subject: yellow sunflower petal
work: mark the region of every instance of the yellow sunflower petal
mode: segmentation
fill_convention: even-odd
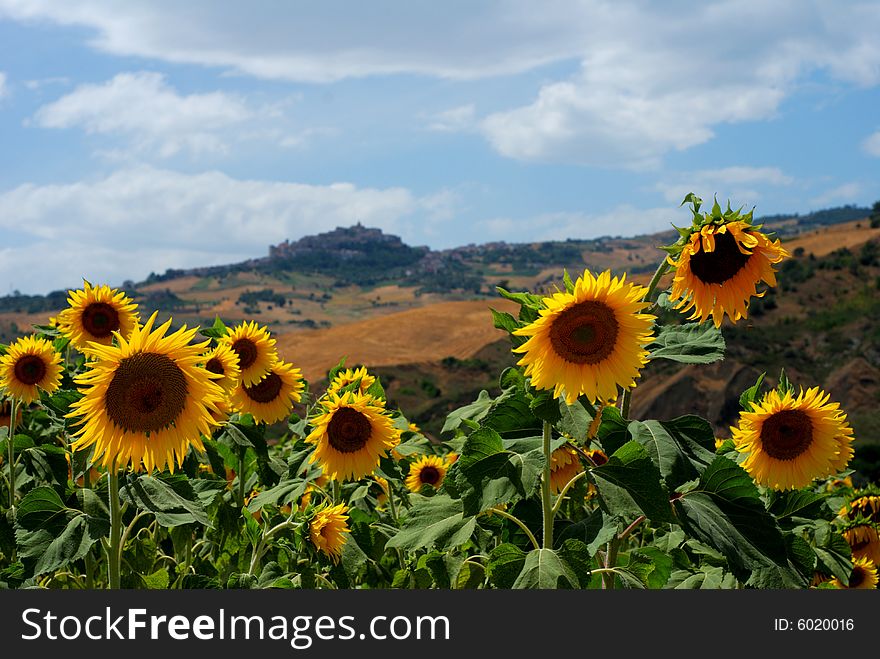
[[[0,388],[5,388],[9,395],[27,404],[39,400],[39,389],[51,394],[60,387],[61,371],[61,356],[54,348],[52,343],[44,339],[28,336],[17,340],[9,346],[6,355],[0,357]]]

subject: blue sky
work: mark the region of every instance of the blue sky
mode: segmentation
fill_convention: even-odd
[[[0,295],[17,289],[34,294],[78,285],[82,277],[115,285],[167,269],[231,262],[265,254],[268,245],[360,221],[435,248],[495,240],[522,241],[639,234],[663,229],[688,215],[677,206],[687,191],[751,207],[760,215],[850,204],[871,205],[880,194],[880,3],[833,1],[642,2],[558,1],[258,2],[142,0],[0,0]]]

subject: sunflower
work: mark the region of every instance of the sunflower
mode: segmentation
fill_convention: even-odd
[[[849,519],[854,519],[861,517],[869,520],[874,523],[880,523],[880,497],[870,493],[870,495],[861,495],[853,499],[841,509],[840,515]]]
[[[336,563],[341,555],[343,546],[347,538],[346,534],[350,533],[347,523],[348,518],[346,504],[340,504],[317,511],[309,523],[309,533],[312,544],[320,551],[330,557]]]
[[[214,381],[223,388],[225,392],[230,393],[236,388],[240,377],[239,358],[229,345],[225,344],[220,344],[212,350],[206,353],[203,358],[205,369],[217,376]]]
[[[410,465],[408,475],[405,482],[408,489],[415,493],[419,493],[424,485],[428,485],[435,489],[439,488],[443,481],[450,464],[444,459],[434,455],[426,455],[421,457]]]
[[[584,470],[577,452],[572,448],[568,446],[562,446],[551,453],[551,461],[550,484],[552,492],[558,494],[572,478]]]
[[[60,312],[56,320],[59,331],[70,340],[74,348],[84,352],[90,341],[106,345],[111,344],[114,332],[118,332],[123,338],[127,338],[138,325],[137,305],[125,293],[104,285],[94,287],[85,280],[83,290],[69,290],[68,301],[69,307]]]
[[[608,458],[604,451],[600,449],[590,449],[586,451],[586,452],[595,465],[596,466],[600,466],[608,462]]]
[[[711,315],[716,327],[720,327],[725,313],[734,322],[747,317],[747,307],[751,296],[761,297],[756,287],[762,281],[771,286],[776,286],[774,265],[789,255],[778,240],[772,240],[751,223],[753,213],[743,215],[729,208],[723,214],[716,201],[711,214],[699,214],[700,199],[690,195],[685,199],[694,201],[694,224],[689,230],[680,229],[681,238],[677,244],[669,248],[668,263],[675,268],[670,299],[677,302],[676,307],[686,313],[693,309],[690,321],[699,318],[702,323]]]
[[[854,558],[863,558],[869,560],[875,564],[880,564],[880,536],[877,529],[873,524],[867,523],[857,523],[844,530],[843,535],[849,544]]]
[[[253,385],[260,381],[274,363],[279,360],[275,346],[276,342],[265,327],[259,327],[253,321],[235,326],[228,334],[219,340],[220,345],[228,345],[239,357],[240,381],[246,385]]]
[[[742,465],[759,484],[778,490],[794,489],[808,486],[814,478],[824,477],[842,470],[852,457],[852,431],[837,403],[829,403],[829,396],[817,388],[812,388],[795,396],[791,390],[782,394],[772,389],[759,403],[752,403],[752,412],[740,412],[739,427],[731,427],[733,441],[737,451],[748,454]]]
[[[230,399],[235,409],[242,413],[250,413],[256,421],[270,424],[288,417],[292,410],[293,404],[301,400],[301,393],[304,389],[301,370],[287,363],[278,361],[272,365],[262,380],[252,385],[239,384],[232,393]]]
[[[875,563],[866,559],[862,558],[853,560],[853,570],[851,575],[847,584],[843,584],[840,580],[835,578],[834,583],[838,588],[845,589],[875,589],[878,584],[878,572]]]
[[[643,347],[652,340],[651,330],[656,316],[641,313],[649,304],[642,301],[646,291],[644,287],[625,282],[625,276],[619,279],[606,271],[596,277],[588,270],[574,283],[572,292],[559,292],[543,299],[544,308],[538,320],[513,332],[517,336],[531,337],[513,351],[525,353],[518,363],[525,366],[525,375],[530,376],[532,385],[540,389],[553,389],[555,399],[564,394],[567,403],[572,404],[582,393],[592,401],[616,399],[618,387],[633,387],[642,367],[647,363],[648,351]]]
[[[328,387],[328,391],[339,392],[346,387],[358,382],[358,391],[364,394],[375,381],[375,377],[368,374],[366,367],[360,367],[356,369],[346,369],[338,373],[333,379]]]
[[[82,427],[76,433],[72,448],[80,449],[95,445],[95,458],[105,467],[141,469],[141,463],[147,472],[168,468],[172,471],[181,464],[190,445],[203,452],[200,434],[208,436],[217,424],[212,417],[223,397],[222,389],[211,380],[211,374],[199,365],[207,342],[189,345],[198,328],[187,330],[185,326],[172,334],[166,336],[172,320],[153,330],[155,312],[142,327],[136,327],[128,339],[117,333],[118,346],[92,344],[84,350],[91,359],[85,372],[74,379],[84,390],[84,397],[72,404],[68,417],[77,418]]]
[[[389,484],[387,479],[383,477],[374,475],[374,480],[380,486],[380,490],[376,498],[376,505],[377,509],[383,509],[388,500],[389,488]]]
[[[0,387],[5,388],[9,395],[27,404],[39,400],[39,388],[50,394],[59,388],[62,369],[61,364],[61,356],[49,341],[28,335],[17,340],[9,346],[6,354],[0,358]]]
[[[371,396],[354,392],[346,392],[342,396],[330,392],[321,414],[313,422],[313,430],[307,438],[308,442],[317,444],[310,461],[320,463],[325,474],[334,479],[359,479],[372,473],[384,453],[399,443],[400,431],[393,426],[392,419],[385,413],[385,409]]]

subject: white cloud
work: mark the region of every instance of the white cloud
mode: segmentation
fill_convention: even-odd
[[[459,132],[467,130],[473,127],[475,120],[475,106],[472,104],[466,104],[434,114],[428,117],[428,123],[427,128],[432,131],[443,132]]]
[[[851,204],[856,203],[863,190],[863,186],[858,182],[849,182],[840,185],[828,190],[821,194],[810,199],[810,203],[815,207],[822,207],[827,206],[833,203],[840,203]]]
[[[195,154],[224,152],[227,148],[220,131],[252,118],[255,114],[242,99],[220,92],[202,94],[180,95],[167,84],[163,75],[151,72],[120,73],[104,84],[84,84],[54,102],[40,108],[33,119],[40,127],[57,129],[79,127],[92,134],[120,135],[130,139],[136,152],[153,152],[162,157],[170,157],[185,149]]]
[[[115,172],[103,179],[60,185],[22,185],[0,194],[0,230],[24,246],[4,250],[0,262],[0,280],[24,291],[42,292],[78,283],[81,277],[119,283],[125,279],[142,279],[151,271],[227,263],[266,254],[267,245],[359,222],[407,236],[405,217],[436,210],[437,199],[420,199],[404,188],[361,188],[349,183],[320,185],[235,179],[218,172],[188,175],[147,166]]]
[[[880,130],[878,130],[867,138],[866,138],[862,144],[863,150],[870,155],[877,157],[880,157]]]
[[[52,76],[50,77],[27,80],[23,83],[28,90],[36,91],[46,87],[58,85],[63,86],[69,85],[71,81],[68,77],[60,76]]]
[[[661,192],[667,201],[679,204],[687,193],[692,192],[706,199],[710,199],[717,194],[720,202],[730,199],[732,205],[750,205],[758,200],[762,195],[761,190],[791,185],[795,180],[777,167],[730,166],[732,167],[683,173],[655,184],[655,189]]]
[[[6,89],[6,74],[0,70],[0,98],[2,98],[8,93]]]

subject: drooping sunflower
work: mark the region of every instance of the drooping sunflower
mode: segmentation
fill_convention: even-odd
[[[260,381],[274,363],[278,361],[278,357],[276,349],[276,340],[272,338],[265,327],[258,327],[255,322],[251,321],[236,326],[225,336],[219,340],[220,345],[228,345],[239,357],[240,382],[246,385],[253,385]]]
[[[340,392],[342,389],[359,381],[358,390],[361,393],[365,393],[375,381],[375,377],[367,373],[366,367],[360,367],[356,369],[346,369],[337,373],[328,387],[328,391]]]
[[[190,445],[203,452],[200,434],[209,436],[217,423],[212,417],[223,397],[223,390],[211,380],[211,374],[199,365],[207,343],[190,344],[197,330],[184,327],[167,336],[172,320],[154,329],[155,312],[142,327],[136,327],[128,338],[116,333],[118,345],[92,344],[84,350],[91,359],[85,372],[75,378],[85,395],[72,405],[68,417],[76,419],[81,425],[71,446],[78,449],[94,446],[95,457],[105,467],[144,469],[148,472],[180,466]]]
[[[239,358],[236,352],[234,352],[230,346],[224,343],[219,345],[204,355],[204,368],[217,376],[214,381],[223,388],[226,393],[230,393],[237,387],[240,377]]]
[[[411,492],[419,493],[424,485],[428,485],[438,490],[444,479],[450,463],[438,456],[432,455],[425,455],[410,464],[408,475],[405,481],[407,487]]]
[[[558,494],[564,488],[567,483],[584,469],[577,452],[572,448],[568,446],[563,446],[551,452],[551,461],[550,484],[552,492]]]
[[[290,416],[294,403],[300,402],[304,385],[301,370],[288,363],[279,361],[274,363],[263,378],[255,384],[249,385],[240,382],[229,397],[233,407],[241,413],[249,413],[259,422],[270,424]]]
[[[85,280],[83,289],[68,291],[68,307],[59,313],[56,320],[59,331],[70,339],[72,347],[83,352],[90,341],[108,346],[112,341],[114,332],[118,332],[123,338],[127,338],[138,324],[137,305],[123,292],[105,285],[94,287]]]
[[[877,527],[870,523],[856,523],[843,530],[842,534],[849,544],[854,558],[863,558],[869,560],[875,564],[880,564],[880,535],[878,532]]]
[[[347,523],[348,518],[345,503],[318,510],[309,522],[309,533],[312,544],[320,551],[330,557],[334,563],[338,561],[347,538],[346,534],[350,533]]]
[[[701,199],[694,197],[694,224],[689,230],[679,230],[682,236],[679,243],[669,248],[668,263],[675,268],[670,298],[685,313],[693,309],[690,320],[699,319],[703,323],[711,314],[715,327],[720,327],[725,313],[734,322],[747,317],[747,307],[751,297],[764,295],[757,292],[757,285],[762,281],[771,286],[776,286],[774,265],[789,255],[778,239],[773,240],[751,224],[752,212],[743,215],[728,208],[723,214],[716,201],[711,214],[700,214],[699,209]]]
[[[18,339],[9,346],[6,354],[0,358],[0,388],[5,388],[9,395],[27,404],[39,400],[39,389],[51,394],[60,387],[61,363],[61,356],[54,348],[52,343],[44,339],[28,336]]]
[[[379,463],[380,456],[399,443],[400,431],[394,427],[392,420],[372,396],[347,391],[342,397],[331,392],[324,403],[323,413],[313,420],[313,430],[305,440],[316,445],[310,461],[320,463],[325,474],[336,480],[357,479],[370,475]]]
[[[748,454],[742,465],[757,483],[778,490],[795,489],[809,485],[813,480],[836,473],[843,469],[852,457],[852,430],[838,404],[829,402],[829,395],[817,388],[812,388],[795,396],[791,390],[782,394],[777,390],[771,390],[760,402],[752,403],[752,412],[741,412],[738,427],[731,428],[734,445],[739,452]]]
[[[845,505],[840,512],[841,516],[852,520],[857,518],[862,517],[874,523],[880,523],[880,496],[872,494],[862,494],[854,498]]]
[[[845,584],[835,577],[834,583],[838,588],[845,589],[875,589],[878,584],[878,573],[876,565],[871,561],[863,558],[853,560],[853,571],[847,584]]]
[[[648,352],[644,346],[652,341],[652,327],[656,317],[642,312],[649,304],[642,301],[646,291],[644,287],[625,282],[625,277],[612,278],[609,270],[596,277],[587,269],[576,281],[571,292],[559,292],[543,299],[544,308],[535,322],[514,331],[514,335],[530,337],[513,352],[525,353],[518,363],[525,366],[525,374],[536,388],[553,390],[555,399],[563,395],[570,405],[583,393],[592,401],[616,399],[618,387],[633,387],[642,367],[647,363]]]

